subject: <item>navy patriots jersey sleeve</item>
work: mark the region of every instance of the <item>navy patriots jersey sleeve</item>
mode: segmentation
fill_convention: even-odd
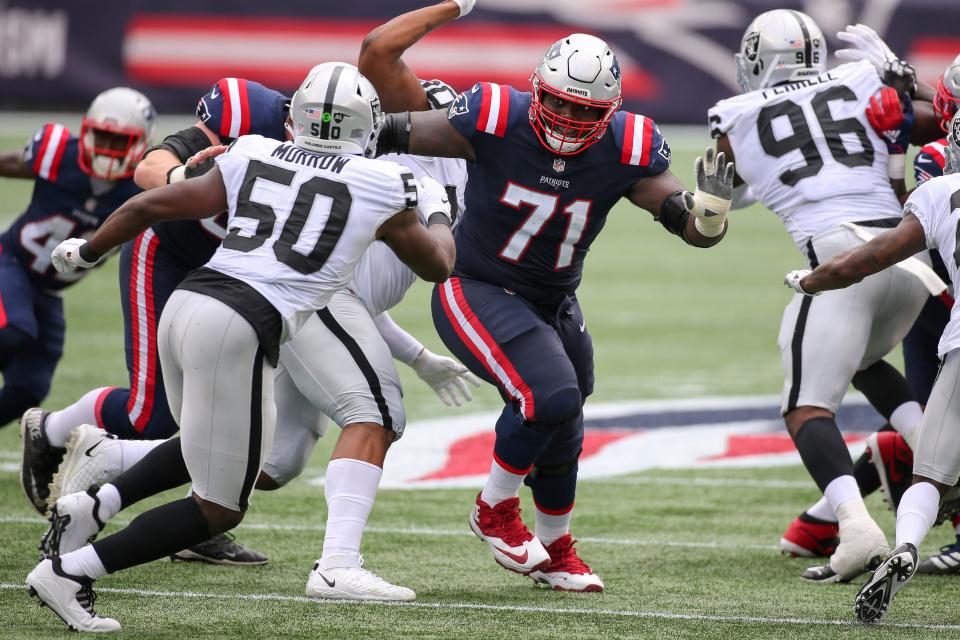
[[[56,184],[63,175],[61,168],[65,163],[66,152],[71,136],[70,132],[65,126],[55,123],[48,123],[41,128],[28,142],[25,147],[23,158],[36,177]]]
[[[668,170],[671,162],[671,149],[653,119],[646,116],[620,111],[615,114],[610,124],[608,135],[612,133],[618,151],[619,149],[619,164],[637,168],[637,178],[657,175]]]
[[[943,175],[943,171],[945,164],[945,146],[947,142],[945,138],[925,145],[921,148],[914,160],[914,171],[916,182],[918,186],[931,178]]]
[[[527,112],[520,113],[516,106],[516,90],[509,86],[492,83],[477,83],[470,90],[459,95],[448,110],[448,117],[452,125],[469,140],[476,141],[489,136],[503,139],[509,127],[516,121],[518,116],[527,117]]]
[[[197,117],[226,144],[243,135],[255,134],[281,141],[285,139],[284,123],[286,119],[289,100],[286,96],[259,83],[239,78],[224,78],[217,81],[208,93],[201,97],[197,106]]]

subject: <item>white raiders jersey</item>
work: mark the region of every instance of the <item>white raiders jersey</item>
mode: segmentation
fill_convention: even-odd
[[[867,121],[865,114],[870,99],[883,87],[874,67],[867,61],[840,65],[814,79],[758,90],[721,101],[708,111],[709,125],[714,139],[726,133],[734,153],[737,173],[761,202],[780,217],[795,243],[802,250],[808,239],[843,222],[900,217],[900,205],[888,181],[887,168],[889,154],[885,144]]]
[[[226,189],[229,208],[226,237],[206,266],[248,283],[275,307],[283,320],[283,340],[290,339],[312,311],[324,307],[335,292],[348,286],[358,261],[375,240],[378,227],[399,211],[417,206],[417,187],[412,173],[395,163],[347,155],[323,155],[305,151],[288,143],[257,136],[238,137],[229,150],[216,158]]]
[[[960,234],[960,174],[948,174],[943,176],[932,178],[924,182],[911,194],[903,208],[904,214],[911,214],[917,217],[923,228],[928,248],[938,251],[953,283],[960,283],[960,269],[957,264],[960,259],[960,248],[957,241]],[[952,309],[950,319],[939,342],[938,353],[940,357],[960,346],[960,304],[955,304]]]
[[[398,258],[385,242],[374,242],[364,254],[356,268],[352,283],[348,286],[361,300],[371,315],[375,317],[399,303],[416,278],[412,270]],[[452,207],[456,207],[457,218],[463,213],[466,178],[466,165],[464,160],[451,158],[437,158],[400,154],[382,155],[381,160],[393,161],[407,167],[418,180],[426,176],[432,177],[446,188]]]

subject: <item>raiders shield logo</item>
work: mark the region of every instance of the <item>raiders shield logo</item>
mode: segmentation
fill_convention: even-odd
[[[562,158],[557,158],[553,160],[553,170],[558,173],[562,173],[565,168],[565,160]]]
[[[743,55],[748,61],[752,62],[756,61],[758,52],[760,34],[758,31],[747,36],[744,41],[743,50]]]

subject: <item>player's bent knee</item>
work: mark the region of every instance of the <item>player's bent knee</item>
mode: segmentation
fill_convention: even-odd
[[[211,536],[230,530],[240,524],[244,517],[244,512],[231,509],[204,499],[194,494],[193,497],[199,506],[207,523],[209,530]]]
[[[556,391],[536,406],[534,423],[541,429],[548,430],[556,430],[579,415],[582,409],[582,395],[577,387],[568,387]]]
[[[578,459],[574,458],[567,461],[551,464],[535,464],[530,474],[531,476],[540,478],[559,477],[565,476],[577,470],[578,466]]]
[[[785,414],[784,415],[784,421],[791,436],[795,436],[801,427],[810,420],[816,418],[831,418],[835,415],[830,411],[821,407],[807,406],[800,406]]]

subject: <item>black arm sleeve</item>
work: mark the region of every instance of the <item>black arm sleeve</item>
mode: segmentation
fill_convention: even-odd
[[[661,223],[667,231],[681,238],[690,245],[685,234],[688,219],[690,215],[683,203],[682,192],[678,191],[672,194],[665,199],[658,215],[654,218]]]
[[[410,112],[387,114],[384,124],[379,132],[376,155],[378,156],[389,153],[408,153],[411,125]]]
[[[146,152],[148,155],[152,150],[162,149],[166,150],[177,156],[181,163],[185,163],[191,156],[204,149],[211,146],[211,142],[205,133],[199,128],[194,125],[188,128],[175,133],[168,136],[159,144],[149,148]]]

